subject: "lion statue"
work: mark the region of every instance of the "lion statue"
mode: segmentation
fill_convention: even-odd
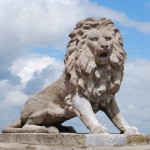
[[[4,133],[27,133],[25,132],[43,133],[75,132],[74,127],[66,127],[62,125],[62,123],[74,117],[78,116],[90,131],[91,133],[96,134],[101,134],[108,133],[107,128],[100,123],[96,117],[95,113],[99,111],[103,111],[113,123],[120,131],[121,133],[134,134],[139,133],[135,127],[130,127],[125,120],[120,112],[120,111],[115,99],[115,93],[117,93],[120,87],[123,76],[124,62],[126,58],[126,54],[123,48],[123,44],[121,36],[119,30],[115,27],[113,23],[110,19],[102,18],[98,19],[94,18],[88,18],[78,22],[73,32],[69,35],[71,39],[67,47],[67,50],[64,61],[65,65],[65,69],[62,75],[59,79],[49,86],[30,97],[27,101],[21,113],[20,119],[4,128],[2,131]]]

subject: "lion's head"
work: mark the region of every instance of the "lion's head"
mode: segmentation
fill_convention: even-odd
[[[70,40],[65,58],[65,78],[66,86],[68,90],[68,94],[77,92],[81,92],[88,100],[94,103],[99,103],[101,100],[101,104],[104,103],[109,102],[112,96],[119,90],[123,74],[123,67],[124,61],[126,57],[126,54],[123,48],[123,44],[121,36],[119,30],[116,28],[111,20],[104,18],[98,19],[92,18],[88,18],[77,23],[76,27],[72,33],[70,34],[71,40]]]

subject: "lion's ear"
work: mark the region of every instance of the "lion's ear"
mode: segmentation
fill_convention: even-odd
[[[115,28],[114,31],[116,40],[117,40],[119,44],[123,47],[123,40],[121,36],[121,34],[119,30]]]

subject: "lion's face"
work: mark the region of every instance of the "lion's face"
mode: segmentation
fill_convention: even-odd
[[[95,62],[99,65],[103,65],[108,63],[110,55],[111,55],[113,48],[113,44],[111,32],[110,32],[105,29],[100,30],[96,29],[92,29],[87,32],[87,45],[95,57]]]

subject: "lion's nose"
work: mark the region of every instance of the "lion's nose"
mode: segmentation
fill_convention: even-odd
[[[108,44],[104,38],[100,38],[98,41],[99,45],[100,45],[101,49],[108,49]]]
[[[100,48],[107,49],[108,47],[107,43],[105,46],[104,44],[100,46],[102,47]]]

